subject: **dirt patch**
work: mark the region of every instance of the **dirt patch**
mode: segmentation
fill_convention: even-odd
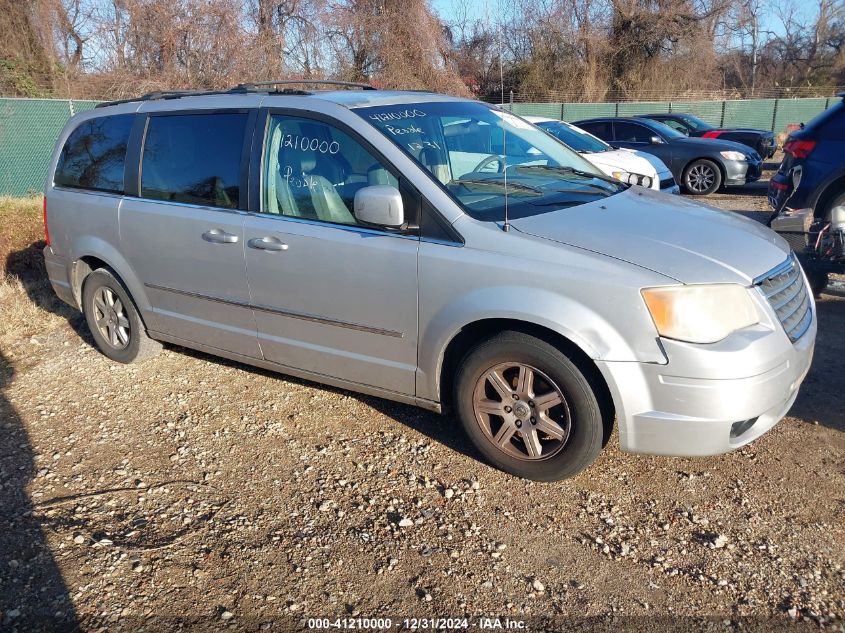
[[[308,617],[392,617],[395,629],[405,617],[464,616],[475,630],[481,617],[524,618],[530,629],[679,630],[740,623],[750,630],[782,630],[794,623],[828,623],[845,615],[845,425],[840,383],[845,355],[845,299],[827,294],[818,303],[820,326],[815,362],[790,416],[753,445],[726,456],[696,459],[633,456],[618,452],[616,436],[596,463],[578,478],[558,484],[535,484],[495,471],[479,461],[449,417],[280,376],[172,346],[146,364],[115,365],[93,349],[81,324],[42,306],[28,279],[12,301],[35,299],[34,333],[22,328],[0,339],[0,549],[0,629],[164,630],[182,626],[244,630],[307,628]],[[757,198],[736,192],[710,201],[731,206]]]

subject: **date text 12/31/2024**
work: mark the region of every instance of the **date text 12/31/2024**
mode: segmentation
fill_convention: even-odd
[[[505,630],[528,631],[525,620],[508,618],[490,617],[481,617],[475,620],[467,618],[406,618],[396,619],[385,617],[370,618],[366,617],[346,617],[342,618],[309,618],[306,623],[309,630],[328,630],[332,629],[357,630],[390,630],[396,628],[400,630],[464,630],[472,628],[482,630]]]

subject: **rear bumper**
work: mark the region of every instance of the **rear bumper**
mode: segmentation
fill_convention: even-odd
[[[46,246],[43,250],[47,275],[56,295],[62,300],[75,308],[79,307],[74,294],[72,286],[70,282],[70,266],[68,260],[55,254],[51,246]]]
[[[812,325],[793,346],[784,332],[758,327],[737,333],[719,343],[708,345],[698,345],[662,340],[669,361],[666,365],[626,362],[599,362],[598,366],[608,382],[616,407],[621,450],[628,452],[680,456],[700,456],[720,454],[734,450],[758,438],[774,426],[790,409],[812,361],[816,330],[816,318],[814,313]]]

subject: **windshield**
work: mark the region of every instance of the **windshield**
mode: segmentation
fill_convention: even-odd
[[[650,119],[639,119],[652,130],[666,138],[671,139],[681,139],[686,138],[686,135],[671,127],[661,122]]]
[[[696,116],[690,115],[685,115],[680,117],[686,125],[696,132],[704,132],[715,129],[714,127]]]
[[[479,102],[447,101],[355,108],[355,112],[381,132],[428,171],[437,182],[474,218],[489,221],[503,221],[506,207],[509,218],[514,219],[599,200],[624,190],[626,186],[603,175],[597,168],[564,145],[519,117]]]
[[[557,121],[544,121],[536,124],[537,126],[553,135],[572,149],[578,152],[589,153],[597,153],[612,150],[611,146],[590,134],[573,126]]]

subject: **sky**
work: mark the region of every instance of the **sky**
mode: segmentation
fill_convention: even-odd
[[[496,13],[500,3],[499,0],[431,0],[433,7],[443,20],[447,22],[452,21],[461,16],[465,10],[469,19],[483,19],[488,15],[492,23],[496,22]],[[763,6],[769,5],[772,9],[764,12],[761,29],[773,31],[778,34],[782,34],[783,26],[776,14],[775,7],[790,2],[796,7],[798,15],[808,19],[817,15],[817,3],[813,0],[763,0]]]

